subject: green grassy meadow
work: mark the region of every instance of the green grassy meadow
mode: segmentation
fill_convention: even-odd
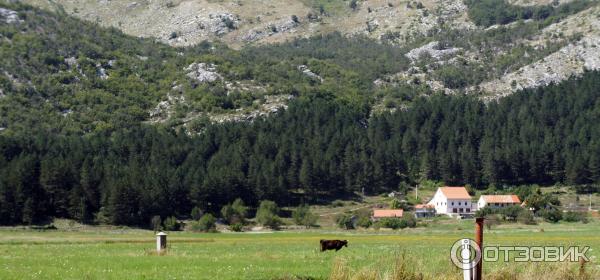
[[[111,228],[89,228],[77,231],[35,231],[4,227],[0,232],[0,279],[328,279],[334,266],[341,263],[355,272],[367,270],[383,274],[388,273],[392,269],[397,257],[401,255],[410,262],[411,268],[424,275],[426,279],[459,279],[462,273],[450,263],[449,256],[450,247],[458,238],[473,237],[473,220],[433,222],[430,226],[396,231],[319,231],[256,233],[227,233],[199,234],[187,232],[172,232],[169,236],[169,249],[167,255],[159,256],[154,253],[155,241],[152,231]],[[515,225],[503,225],[486,232],[484,238],[485,244],[512,245],[579,245],[592,247],[591,256],[596,256],[600,250],[600,222],[595,220],[588,224],[541,224],[533,226]],[[338,251],[319,252],[319,239],[349,239],[349,247]],[[486,263],[483,270],[488,274],[510,267],[514,270],[524,269],[535,264]],[[595,258],[589,267],[598,271],[598,263]],[[569,268],[576,268],[578,264],[569,264]]]

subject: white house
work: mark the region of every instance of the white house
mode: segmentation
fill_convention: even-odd
[[[479,199],[477,205],[479,210],[487,206],[495,208],[502,208],[516,205],[520,205],[521,201],[517,195],[482,195]]]
[[[473,205],[472,206],[471,197],[467,191],[464,187],[447,187],[439,187],[434,196],[428,204],[434,206],[437,214],[444,214],[448,215],[453,216],[464,214],[471,214]]]

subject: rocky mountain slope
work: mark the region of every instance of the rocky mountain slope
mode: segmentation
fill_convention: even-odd
[[[188,1],[22,0],[0,9],[0,53],[4,60],[0,67],[0,107],[6,108],[0,127],[3,131],[12,124],[45,123],[53,127],[58,122],[66,129],[90,131],[108,129],[138,121],[183,128],[193,132],[200,132],[207,123],[250,120],[277,112],[293,99],[324,94],[347,101],[368,105],[373,111],[406,109],[416,96],[436,93],[479,95],[486,99],[494,99],[524,89],[561,81],[589,70],[600,69],[600,6],[597,0],[510,0],[425,0],[421,1],[379,0],[357,1],[329,0],[277,1],[255,0],[222,1],[210,0]],[[56,13],[33,10],[18,3],[28,3]],[[98,28],[97,24],[115,29]],[[70,16],[83,19],[84,24]],[[40,55],[29,55],[33,50]]]
[[[524,21],[529,27],[515,27],[519,22],[490,26],[478,26],[473,19],[475,12],[462,0],[372,0],[358,1],[282,0],[278,1],[258,0],[165,0],[161,1],[101,0],[24,0],[24,2],[46,8],[63,10],[68,14],[106,26],[116,27],[131,35],[155,38],[160,41],[175,46],[189,46],[205,41],[221,41],[237,49],[250,45],[278,43],[337,31],[347,36],[366,36],[374,40],[401,46],[414,45],[414,49],[406,54],[414,66],[408,71],[381,77],[373,81],[379,85],[394,85],[419,81],[427,85],[433,90],[440,90],[447,93],[484,91],[485,95],[498,97],[523,89],[559,81],[582,72],[599,68],[598,31],[599,19],[598,5],[591,4],[580,10],[574,10],[554,19],[551,25],[536,19],[539,7],[552,7],[556,9],[578,1],[568,0],[511,0],[505,3],[517,8],[529,8],[532,16]],[[495,29],[524,34],[512,38],[516,41],[490,42],[499,45],[474,44],[466,45],[458,38],[451,42],[446,39],[456,33],[466,36],[495,37]],[[465,73],[474,72],[472,81],[463,81],[449,73],[457,69]],[[503,59],[490,58],[490,53]]]
[[[107,26],[116,27],[131,35],[156,38],[172,45],[181,46],[192,45],[205,40],[221,40],[235,47],[240,47],[249,43],[264,43],[281,42],[294,37],[304,37],[336,31],[346,34],[364,34],[376,39],[392,36],[404,40],[416,35],[423,35],[437,26],[440,21],[450,22],[457,28],[471,28],[472,24],[467,19],[466,8],[461,0],[421,0],[417,1],[395,0],[348,1],[340,0],[322,1],[312,0],[279,0],[275,1],[261,0],[244,0],[226,1],[204,0],[162,0],[158,1],[140,0],[24,0],[25,3],[52,9],[62,8],[69,14]]]

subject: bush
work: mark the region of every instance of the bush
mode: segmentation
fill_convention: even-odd
[[[583,212],[580,212],[568,211],[564,213],[563,219],[567,222],[580,222],[587,223],[588,221],[587,214]]]
[[[161,230],[162,228],[162,222],[161,217],[157,215],[158,216],[153,216],[151,220],[151,228],[156,232]]]
[[[512,206],[511,206],[503,208],[499,211],[502,215],[505,220],[515,221],[519,215],[522,211],[526,211],[521,207],[516,205]]]
[[[554,207],[550,207],[550,208],[540,210],[537,214],[542,217],[547,221],[552,223],[556,223],[562,219],[562,213],[558,208]]]
[[[164,229],[168,231],[176,231],[180,230],[180,224],[175,217],[172,216],[165,219],[163,225],[164,223]]]
[[[371,218],[363,216],[358,219],[356,224],[357,224],[358,227],[367,228],[369,228],[372,224]]]
[[[356,229],[355,228],[353,220],[353,216],[348,214],[341,214],[336,217],[336,223],[340,228],[348,230],[352,229]]]
[[[379,221],[378,224],[379,227],[389,228],[396,229],[401,229],[409,227],[413,228],[416,227],[417,222],[415,217],[411,215],[408,215],[402,218],[384,218]]]
[[[537,224],[532,213],[530,211],[524,210],[520,212],[517,217],[517,221],[520,223],[528,225],[533,225]]]
[[[402,209],[406,211],[410,211],[412,207],[412,204],[406,201],[401,201],[397,199],[393,199],[390,203],[390,205],[389,205],[391,209]]]
[[[398,218],[383,218],[377,222],[379,226],[379,227],[396,229],[404,227],[408,227]]]
[[[311,226],[315,225],[318,217],[310,211],[310,209],[308,205],[301,205],[292,213],[292,217],[294,221],[297,225],[302,225],[308,228]]]
[[[193,231],[208,232],[215,232],[216,230],[216,218],[211,214],[209,213],[202,216],[199,221],[191,223],[191,228]]]
[[[412,228],[416,227],[417,225],[417,221],[414,215],[410,214],[403,217],[402,220],[406,221],[406,223],[407,227]]]
[[[242,232],[243,230],[243,224],[241,223],[234,223],[236,224],[232,224],[229,228],[231,231],[236,232]]]
[[[265,201],[261,201],[259,208],[257,211],[256,218],[257,222],[265,226],[273,229],[277,229],[281,226],[282,222],[278,215],[279,209],[276,203],[268,200],[263,200]]]
[[[341,207],[345,206],[345,203],[343,201],[339,200],[334,200],[331,204],[332,207]]]
[[[501,222],[501,218],[496,214],[491,214],[486,216],[485,215],[485,219],[484,224],[487,229],[490,230],[497,225],[499,225]]]
[[[203,213],[202,209],[198,207],[194,207],[191,212],[191,216],[193,220],[198,220],[202,217]]]
[[[229,225],[240,223],[245,224],[245,220],[247,213],[247,208],[242,199],[238,198],[231,204],[224,205],[220,212]]]

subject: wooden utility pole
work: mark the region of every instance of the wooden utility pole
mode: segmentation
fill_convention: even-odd
[[[482,257],[477,264],[475,268],[474,279],[472,280],[482,280],[482,274],[483,254],[484,250],[483,245],[483,238],[484,222],[484,218],[480,217],[481,218],[476,218],[475,233],[475,242],[481,251]]]

